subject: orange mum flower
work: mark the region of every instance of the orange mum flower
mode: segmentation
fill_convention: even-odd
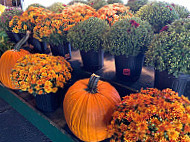
[[[179,97],[178,94],[170,89],[165,89],[161,91],[153,88],[149,88],[145,90],[141,90],[141,92],[124,97],[122,101],[118,106],[113,115],[113,119],[108,129],[109,135],[112,135],[111,140],[114,141],[137,142],[137,141],[154,142],[175,142],[179,141],[188,142],[190,139],[190,115],[189,111],[190,105],[190,101],[183,96]]]
[[[75,26],[78,22],[86,20],[90,17],[97,17],[97,14],[95,9],[90,6],[89,6],[85,4],[80,3],[76,3],[70,6],[65,8],[62,12],[64,17],[66,21],[64,27],[65,25],[65,27],[64,31],[68,31],[71,27]]]
[[[71,73],[72,69],[70,65],[63,57],[46,55],[47,54],[29,54],[31,55],[27,55],[21,59],[19,59],[11,73],[11,78],[14,84],[16,84],[18,88],[22,90],[23,91],[27,91],[32,94],[34,95],[39,94],[39,95],[43,94],[52,93],[50,92],[56,93],[59,87],[63,88],[65,83],[70,79],[71,79]]]
[[[134,15],[129,11],[130,8],[120,3],[116,3],[112,4],[106,5],[101,8],[97,11],[98,15],[99,18],[101,19],[105,19],[111,27],[117,20],[118,22],[119,18],[130,18]]]

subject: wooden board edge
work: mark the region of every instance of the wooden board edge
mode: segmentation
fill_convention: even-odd
[[[36,127],[49,138],[54,142],[66,141],[67,142],[73,142],[77,141],[73,139],[69,136],[63,131],[57,127],[55,123],[51,121],[51,120],[41,113],[32,107],[23,99],[19,97],[12,91],[4,87],[0,84],[0,97],[9,104],[18,112],[30,122]]]

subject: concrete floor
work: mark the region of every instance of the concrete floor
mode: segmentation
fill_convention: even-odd
[[[0,97],[0,142],[51,142],[51,140],[40,131],[27,120],[15,110],[8,104],[3,100]]]

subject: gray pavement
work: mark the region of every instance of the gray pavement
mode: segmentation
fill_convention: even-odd
[[[8,104],[3,100],[0,97],[0,142],[51,142],[51,140],[40,131],[21,115]]]

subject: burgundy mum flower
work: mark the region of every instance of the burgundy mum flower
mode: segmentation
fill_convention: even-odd
[[[168,30],[168,26],[164,26],[160,31],[160,32],[165,31],[166,31]]]
[[[165,6],[167,7],[171,10],[170,11],[174,10],[169,6]]]
[[[136,23],[134,25],[136,29],[140,24],[138,23]]]
[[[136,22],[135,20],[130,20],[131,25],[132,24]]]
[[[131,26],[135,26],[136,29],[140,24],[138,23],[134,20],[130,20]]]

